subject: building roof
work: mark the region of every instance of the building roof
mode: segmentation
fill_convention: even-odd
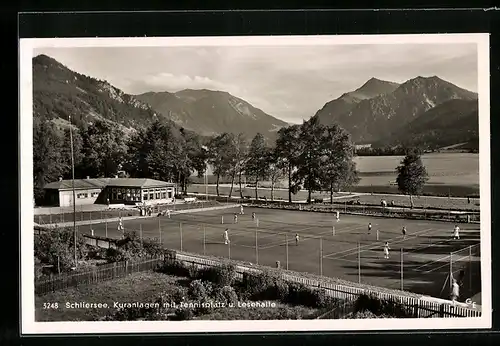
[[[81,190],[84,189],[101,189],[107,186],[122,187],[142,187],[140,188],[156,187],[173,186],[176,184],[147,178],[92,178],[90,179],[75,179],[74,181],[75,189]],[[62,180],[49,183],[44,186],[44,189],[71,190],[72,188],[72,180]]]

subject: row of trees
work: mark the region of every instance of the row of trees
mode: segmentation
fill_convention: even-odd
[[[216,178],[218,195],[220,179],[229,177],[231,182],[230,197],[235,184],[239,185],[242,198],[242,178],[251,181],[255,188],[255,197],[258,198],[258,185],[263,181],[270,181],[272,199],[276,183],[284,178],[288,183],[288,200],[292,202],[292,195],[303,189],[308,190],[309,201],[314,191],[329,191],[332,201],[334,192],[358,183],[359,179],[354,160],[354,146],[348,133],[337,125],[326,126],[319,123],[315,117],[301,124],[281,128],[274,143],[267,142],[261,133],[249,141],[241,134],[221,133],[204,142],[202,137],[167,122],[155,121],[148,127],[128,135],[108,121],[99,121],[76,128],[73,132],[75,167],[75,177],[111,177],[124,170],[131,177],[151,178],[178,183],[183,192],[187,192],[190,177],[195,173],[201,178],[210,164]],[[34,117],[34,170],[35,198],[42,198],[44,185],[61,177],[71,179],[71,161],[69,129],[58,129],[54,123]],[[406,156],[398,170],[398,185],[401,192],[411,195],[419,195],[427,179],[427,174],[422,164],[419,151],[406,150]]]
[[[267,142],[262,134],[258,134],[250,141],[242,134],[237,135],[226,133],[214,136],[204,143],[200,136],[169,123],[156,121],[146,128],[128,135],[108,121],[98,121],[73,129],[75,178],[94,177],[111,177],[124,170],[131,177],[149,178],[177,182],[185,193],[191,176],[194,172],[201,178],[210,164],[217,179],[217,194],[221,177],[231,177],[231,195],[236,182],[240,185],[240,195],[243,176],[254,184],[256,197],[258,184],[264,180],[271,181],[273,190],[277,181],[286,178],[289,188],[289,199],[301,189],[309,190],[309,199],[314,191],[327,190],[333,192],[358,182],[356,167],[353,161],[354,147],[347,132],[338,126],[324,126],[314,118],[299,125],[295,125],[280,129],[275,143]],[[34,117],[34,169],[35,199],[43,197],[43,186],[61,177],[71,179],[71,161],[69,128],[60,129],[51,121]]]
[[[354,153],[354,147],[347,132],[337,125],[327,126],[320,124],[315,117],[307,121],[300,125],[294,125],[280,129],[275,143],[267,143],[262,135],[258,133],[248,145],[243,135],[222,134],[215,137],[208,143],[208,162],[213,168],[213,172],[217,180],[217,194],[219,194],[219,182],[221,177],[229,175],[231,182],[230,197],[236,180],[240,187],[240,196],[242,192],[241,184],[243,175],[252,182],[255,188],[255,197],[258,198],[258,183],[265,180],[271,182],[271,198],[273,198],[274,186],[279,180],[284,179],[288,180],[289,201],[292,202],[292,195],[305,188],[308,192],[309,201],[313,192],[326,190],[330,192],[331,200],[335,191],[357,183],[359,179],[353,159]]]

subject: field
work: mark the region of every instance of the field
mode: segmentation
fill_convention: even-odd
[[[392,219],[359,216],[341,215],[339,223],[335,222],[332,214],[252,208],[245,208],[245,215],[240,215],[237,224],[233,223],[233,215],[240,210],[236,208],[209,212],[172,215],[171,219],[159,217],[124,222],[125,230],[136,231],[145,238],[155,238],[167,248],[234,259],[274,267],[278,260],[283,268],[316,274],[388,288],[399,289],[403,285],[404,290],[446,298],[449,292],[446,285],[447,276],[451,269],[456,277],[462,269],[465,274],[462,298],[466,299],[480,291],[479,225],[461,224],[461,239],[451,240],[452,224],[447,222]],[[108,222],[107,227],[108,236],[115,237],[122,236],[117,232],[117,222]],[[104,236],[106,224],[93,224],[94,234]],[[382,250],[385,240],[389,242],[391,250],[389,259],[384,259]],[[226,227],[231,241],[229,245],[224,245],[223,234]],[[400,230],[404,224],[409,233],[404,240]],[[81,232],[90,233],[90,225],[78,227]],[[403,280],[401,280],[401,249],[403,249]],[[367,226],[370,221],[374,227],[368,235]],[[252,221],[251,212],[256,212],[258,221]],[[299,242],[295,243],[295,234],[299,234]],[[379,230],[379,240],[377,241],[375,230]]]

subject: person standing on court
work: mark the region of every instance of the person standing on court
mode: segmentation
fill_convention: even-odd
[[[244,212],[243,205],[240,205],[240,215],[244,215]]]
[[[368,225],[368,234],[370,234],[372,229],[372,226],[371,221]]]
[[[255,221],[256,217],[256,213],[254,212],[252,212],[252,221]]]
[[[402,231],[403,239],[407,238],[406,237],[407,231],[405,226],[403,226]]]
[[[340,215],[339,211],[336,211],[336,221],[339,222],[339,219]]]
[[[460,230],[458,225],[455,225],[454,229],[453,238],[454,239],[460,239],[459,232]]]
[[[389,244],[387,241],[384,246],[384,257],[385,259],[389,259],[389,251],[390,249]]]
[[[456,279],[452,278],[452,285],[451,290],[450,297],[453,302],[456,302],[459,296],[459,285]]]
[[[295,240],[296,246],[298,246],[299,238],[299,236],[297,232],[295,235]]]
[[[235,213],[234,216],[234,222],[235,224],[238,223],[238,214]]]

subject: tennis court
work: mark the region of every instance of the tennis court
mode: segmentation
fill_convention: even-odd
[[[454,224],[447,222],[395,219],[341,214],[338,223],[332,213],[301,212],[247,207],[235,222],[234,214],[241,211],[237,208],[180,214],[172,214],[171,219],[166,216],[129,220],[122,222],[126,231],[135,231],[145,238],[155,238],[168,248],[223,257],[275,267],[278,260],[283,268],[327,276],[384,287],[400,289],[441,297],[448,297],[447,280],[450,270],[455,277],[463,275],[462,301],[481,291],[480,282],[479,224],[460,224],[460,239],[452,239]],[[91,226],[95,235],[114,237],[121,237],[116,221],[78,227],[83,232],[89,234]],[[390,245],[389,258],[384,258],[383,248],[386,241]],[[227,228],[230,242],[225,245],[223,234]],[[405,238],[400,231],[404,225],[408,231]],[[368,233],[368,223],[372,223],[372,230]],[[252,219],[252,212],[256,212],[256,218]]]

